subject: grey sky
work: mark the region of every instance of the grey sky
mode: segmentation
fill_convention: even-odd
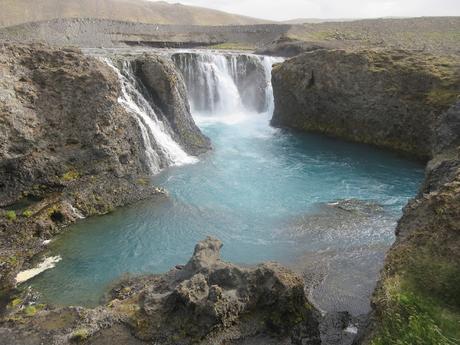
[[[261,18],[276,20],[283,20],[297,18],[365,18],[395,16],[443,16],[460,15],[460,0],[183,0],[169,1],[168,2],[175,3],[179,2],[186,4],[211,8]]]

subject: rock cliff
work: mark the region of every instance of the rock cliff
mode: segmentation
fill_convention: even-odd
[[[278,344],[315,345],[320,344],[318,323],[319,314],[305,297],[303,281],[298,275],[275,263],[262,264],[254,267],[244,268],[220,260],[221,242],[214,238],[208,238],[196,245],[193,256],[185,266],[178,266],[165,274],[140,277],[123,281],[113,289],[107,304],[96,309],[86,310],[79,308],[53,309],[42,305],[38,311],[36,306],[32,317],[26,313],[28,306],[27,297],[8,308],[8,314],[0,325],[0,336],[11,344],[22,344],[28,339],[34,339],[38,343],[45,340],[54,344],[66,344],[82,340],[87,344],[98,344],[98,336],[112,330],[116,336],[110,339],[116,344],[121,344],[118,340],[123,339],[123,344],[246,344]],[[64,320],[50,327],[50,321],[54,316]]]
[[[317,50],[291,59],[273,69],[273,83],[275,99],[275,111],[272,121],[273,126],[296,128],[300,130],[313,131],[350,140],[398,150],[425,159],[432,156],[433,129],[439,115],[448,109],[460,92],[459,58],[440,57],[403,51],[365,50],[352,51],[338,50]]]
[[[118,101],[122,91],[118,76],[107,64],[73,49],[53,49],[40,45],[30,46],[5,44],[0,46],[0,237],[0,289],[12,285],[14,275],[26,260],[43,248],[42,242],[59,232],[65,226],[83,217],[110,212],[116,207],[155,195],[164,193],[150,185],[148,178],[150,172],[146,154],[146,144],[139,127],[139,121]],[[209,149],[209,142],[194,124],[188,109],[183,84],[167,79],[169,71],[158,59],[151,62],[161,72],[154,85],[168,90],[175,88],[179,90],[167,100],[169,107],[164,109],[162,114],[171,121],[176,139],[191,154],[197,154]],[[160,150],[155,146],[150,150]]]
[[[405,208],[396,230],[397,240],[388,253],[380,281],[373,297],[373,313],[368,328],[363,330],[355,344],[389,345],[394,344],[456,344],[460,338],[458,323],[460,319],[459,283],[460,271],[460,203],[460,104],[458,100],[460,83],[458,57],[440,57],[401,51],[356,51],[318,50],[292,59],[276,67],[273,74],[276,108],[272,123],[278,126],[318,132],[351,140],[398,150],[429,161],[426,171],[426,177],[419,194]]]

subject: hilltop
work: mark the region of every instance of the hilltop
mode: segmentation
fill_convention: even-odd
[[[208,25],[249,25],[267,23],[271,21],[243,16],[205,8],[178,4],[172,4],[162,1],[155,2],[143,0],[36,0],[32,2],[27,0],[1,0],[0,27],[10,26],[30,22],[44,21],[59,18],[87,18],[116,20],[154,24]]]

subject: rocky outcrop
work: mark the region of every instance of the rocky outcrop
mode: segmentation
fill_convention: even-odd
[[[368,327],[362,331],[355,343],[379,345],[394,344],[455,344],[460,338],[457,325],[460,315],[459,292],[460,260],[459,254],[460,238],[460,111],[458,98],[460,83],[457,57],[450,58],[398,51],[356,51],[318,50],[292,59],[274,69],[273,76],[276,108],[272,123],[278,126],[321,132],[330,135],[398,150],[429,161],[426,171],[426,177],[419,194],[405,208],[396,230],[397,239],[387,255],[385,266],[373,298],[373,315]]]
[[[404,51],[388,51],[366,50],[355,51],[333,50],[319,50],[303,54],[275,67],[273,71],[273,83],[275,99],[275,111],[272,121],[273,126],[286,127],[317,132],[350,140],[398,150],[425,159],[431,157],[437,117],[449,108],[459,94],[460,82],[458,59],[437,57],[418,53],[411,53]]]
[[[196,155],[206,152],[210,149],[210,140],[202,134],[194,122],[191,116],[186,87],[182,76],[177,70],[173,62],[166,58],[153,55],[144,55],[143,57],[139,57],[132,61],[136,75],[144,84],[148,93],[157,109],[157,113],[161,114],[162,119],[168,122],[173,131],[174,138],[189,153]]]
[[[146,154],[146,143],[139,127],[139,121],[118,102],[122,92],[117,74],[105,63],[74,49],[53,49],[40,45],[31,46],[3,44],[0,49],[0,173],[0,288],[12,286],[14,275],[29,258],[43,248],[42,241],[49,239],[67,225],[81,218],[109,212],[117,207],[156,195],[164,195],[164,192],[150,185],[148,178],[151,172]],[[191,153],[198,154],[209,147],[209,142],[194,125],[188,110],[180,111],[185,103],[183,90],[168,100],[170,106],[162,112],[165,118],[173,119],[175,136]],[[164,79],[161,88],[173,88],[172,80]],[[164,72],[156,81],[159,83],[168,72]]]
[[[10,303],[8,319],[10,324],[3,322],[0,326],[0,335],[12,340],[11,344],[21,344],[21,339],[31,336],[37,339],[50,341],[54,344],[66,344],[79,337],[90,343],[105,329],[128,326],[139,341],[160,344],[312,344],[319,344],[318,313],[305,297],[303,280],[291,271],[275,263],[263,264],[246,269],[220,260],[221,241],[209,237],[196,245],[193,256],[185,266],[178,266],[164,275],[146,276],[124,281],[112,290],[112,297],[106,306],[91,310],[74,310],[70,309],[38,311],[32,318],[23,316],[27,306],[19,307],[20,301],[14,306]],[[69,312],[73,314],[71,324],[44,331],[45,315],[62,314],[63,320],[67,320]],[[124,333],[130,334],[124,327]],[[113,339],[115,345],[118,339]]]
[[[416,339],[423,339],[422,344],[453,344],[458,341],[460,334],[457,326],[460,315],[460,280],[460,154],[459,150],[451,156],[442,158],[434,170],[430,165],[427,170],[427,179],[431,182],[421,194],[407,205],[396,230],[397,239],[387,256],[386,263],[373,298],[373,305],[375,312],[374,321],[364,335],[361,343],[390,344],[403,341],[408,344],[416,343]]]

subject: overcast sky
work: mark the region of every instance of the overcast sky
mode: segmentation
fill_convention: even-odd
[[[408,17],[421,16],[445,16],[460,15],[460,0],[194,0],[172,1],[168,0],[168,2],[175,3],[180,2],[184,4],[206,7],[249,16],[267,19],[278,20],[283,20],[297,18],[368,18],[392,16],[404,16]]]

